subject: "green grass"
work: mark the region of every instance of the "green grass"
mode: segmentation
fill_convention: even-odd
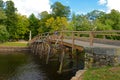
[[[22,47],[26,47],[27,46],[27,42],[4,42],[6,43],[1,43],[0,46],[13,46]]]
[[[106,67],[95,69],[90,69],[85,72],[83,76],[83,79],[81,80],[120,80],[120,66],[116,67]]]

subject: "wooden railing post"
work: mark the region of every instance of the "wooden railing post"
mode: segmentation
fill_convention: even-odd
[[[92,33],[91,31],[89,35],[91,36],[89,36],[90,40],[90,46],[93,46],[94,35],[93,31]]]
[[[74,52],[74,39],[75,41],[74,36],[74,32],[72,30],[72,55]]]
[[[63,48],[63,31],[61,31],[61,44]]]

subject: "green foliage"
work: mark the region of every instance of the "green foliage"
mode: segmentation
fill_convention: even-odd
[[[5,30],[9,32],[10,40],[14,40],[25,39],[27,40],[29,36],[29,31],[33,32],[32,33],[32,37],[33,37],[42,32],[42,33],[47,32],[52,32],[58,30],[71,30],[84,31],[99,30],[97,31],[108,30],[120,30],[120,12],[116,10],[112,9],[110,13],[106,13],[101,11],[95,10],[94,10],[90,12],[85,15],[77,15],[74,13],[73,12],[71,20],[67,19],[70,18],[70,10],[69,6],[66,6],[60,3],[61,2],[56,2],[52,5],[51,6],[51,13],[49,13],[46,11],[44,11],[37,16],[39,17],[37,17],[33,14],[30,15],[29,18],[28,18],[17,13],[16,14],[17,8],[15,8],[14,3],[13,1],[9,0],[5,2],[2,0],[0,0],[0,25],[5,25],[7,30]]]
[[[5,26],[4,25],[0,25],[0,42],[2,42],[6,41],[9,37],[9,33],[7,31]]]
[[[91,24],[87,17],[84,15],[75,15],[75,13],[72,17],[71,25],[72,23],[73,25],[74,30],[80,31],[91,30],[93,26]]]
[[[52,6],[51,4],[52,13],[55,18],[58,17],[66,17],[67,18],[69,16],[70,12],[70,8],[67,6],[65,6],[59,2],[55,2]]]
[[[0,7],[0,24],[4,24],[4,22],[6,19],[7,18],[3,9]]]
[[[2,8],[3,10],[4,6],[4,1],[2,0],[0,0],[0,8]]]
[[[39,26],[38,23],[39,23],[39,19],[34,16],[36,15],[32,14],[30,15],[28,21],[29,19],[29,25],[30,23],[29,27],[29,31],[30,29],[32,33],[32,37],[38,34],[38,31],[37,30]]]
[[[5,19],[7,18],[4,10],[4,4],[3,0],[0,0],[0,24],[4,24]]]
[[[101,23],[99,19],[96,19],[94,23],[95,27],[96,25],[96,29],[97,31],[108,30],[112,30],[112,26],[109,24],[107,24],[111,21],[106,20],[107,25],[106,23],[106,25]]]
[[[51,30],[50,31],[52,32],[58,30],[66,30],[66,26],[68,25],[67,20],[65,17],[57,17],[56,19],[52,17],[46,21],[46,26],[50,28]]]
[[[10,0],[11,1],[6,1],[5,11],[7,18],[5,23],[8,31],[10,34],[10,38],[15,39],[15,35],[14,37],[15,34],[17,21],[17,16],[15,12],[16,12],[16,8],[14,6],[14,2]]]
[[[40,20],[38,26],[39,24],[38,33],[40,33],[43,32],[41,33],[45,32],[49,32],[50,30],[50,28],[46,26],[46,21],[52,17],[52,15],[45,11],[41,13],[40,12],[39,18],[40,16]]]
[[[120,30],[120,12],[115,10],[111,10],[111,11],[112,12],[107,14],[101,11],[95,10],[85,15],[77,15],[73,14],[72,19],[70,23],[72,26],[70,26],[74,29],[72,30],[78,30],[80,31],[83,30],[81,31],[86,30],[99,30],[97,31],[106,30]]]
[[[100,18],[100,17],[105,15],[105,12],[97,10],[94,10],[92,11],[88,13],[87,13],[86,17],[87,16],[89,20],[96,20],[94,19]]]
[[[23,16],[19,14],[17,16],[18,21],[16,27],[16,32],[15,30],[16,34],[14,36],[16,37],[14,38],[18,40],[21,39],[28,39],[28,36],[25,35],[29,35],[29,27],[28,29],[29,25],[29,22],[27,17],[25,16]]]

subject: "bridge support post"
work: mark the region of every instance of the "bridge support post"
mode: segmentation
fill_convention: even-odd
[[[50,54],[51,50],[51,48],[48,44],[47,47],[48,45],[48,51],[47,55],[46,64],[48,64]]]
[[[63,49],[61,56],[59,69],[58,72],[59,73],[63,72],[62,71],[63,63],[65,52]]]

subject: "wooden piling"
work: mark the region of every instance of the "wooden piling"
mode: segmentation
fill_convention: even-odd
[[[62,73],[63,63],[65,53],[64,48],[61,55],[61,56],[59,69],[58,72],[58,73]]]

